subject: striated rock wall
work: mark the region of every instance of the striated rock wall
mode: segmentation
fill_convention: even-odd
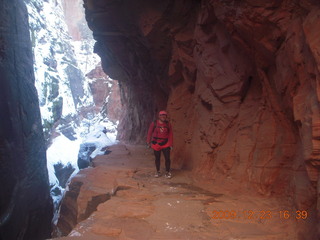
[[[8,240],[27,239],[42,240],[50,237],[52,214],[52,200],[49,193],[48,173],[46,166],[45,144],[42,130],[38,99],[34,83],[34,79],[31,43],[29,36],[28,17],[26,7],[22,1],[9,1],[1,0],[0,17],[0,80],[1,84],[0,95],[0,181],[1,188],[0,201],[0,240]]]
[[[155,113],[166,106],[174,127],[174,140],[173,165],[177,168],[189,168],[199,174],[220,184],[230,181],[242,187],[251,188],[264,195],[277,194],[286,195],[293,200],[296,209],[308,209],[315,212],[319,185],[319,121],[320,35],[317,29],[320,22],[320,3],[314,0],[280,1],[250,1],[217,0],[187,1],[180,0],[170,1],[101,1],[85,0],[86,18],[97,42],[95,50],[101,57],[105,72],[119,81],[126,113],[120,124],[119,135],[120,139],[128,141],[144,141],[146,130]],[[301,228],[309,227],[301,223]]]
[[[121,105],[119,90],[119,86],[118,81],[110,79],[105,73],[99,63],[93,70],[89,72],[86,76],[90,81],[89,85],[92,95],[94,103],[96,108],[96,112],[101,112],[105,118],[106,117],[114,122],[118,121],[120,118],[122,110]]]

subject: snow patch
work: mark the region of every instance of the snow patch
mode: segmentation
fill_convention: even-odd
[[[65,167],[69,162],[76,170],[77,172],[78,168],[77,163],[77,158],[81,141],[81,140],[78,139],[74,141],[69,140],[68,138],[63,135],[61,135],[54,139],[52,144],[47,150],[47,166],[49,173],[49,178],[50,184],[59,184],[57,179],[55,175],[54,166],[55,164],[62,163]]]

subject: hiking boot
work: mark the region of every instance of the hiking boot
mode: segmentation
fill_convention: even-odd
[[[169,179],[173,177],[172,176],[171,172],[166,172],[165,177]]]
[[[157,178],[161,176],[161,172],[159,171],[155,173],[154,177]]]

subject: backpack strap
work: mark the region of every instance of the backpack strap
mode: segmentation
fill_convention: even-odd
[[[153,134],[155,129],[158,125],[157,124],[157,120],[154,120],[153,122],[154,126],[153,124],[153,129],[152,134]],[[167,127],[169,131],[170,129],[169,123],[167,120],[163,122],[166,124],[166,129]]]

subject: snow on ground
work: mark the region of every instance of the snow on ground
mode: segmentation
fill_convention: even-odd
[[[96,150],[89,156],[92,158],[96,157],[98,155],[103,155],[105,151],[100,150],[107,146],[113,145],[116,141],[115,137],[116,137],[114,133],[108,132],[105,134],[103,131],[105,127],[102,125],[97,125],[93,131],[91,132],[90,133],[85,140],[86,143],[90,143],[95,145],[96,146]],[[109,130],[106,127],[107,131]]]
[[[96,118],[90,121],[86,119],[80,123],[80,127],[75,129],[77,135],[77,139],[73,141],[70,140],[62,134],[54,139],[51,145],[47,150],[47,166],[49,173],[49,180],[51,185],[59,185],[58,180],[55,175],[54,166],[55,164],[62,163],[65,167],[70,163],[75,169],[74,174],[79,171],[77,164],[79,148],[81,143],[92,143],[96,146],[96,150],[91,154],[91,158],[92,158],[105,153],[101,149],[107,146],[110,146],[118,142],[116,139],[117,132],[116,128],[118,124],[113,124],[112,122],[107,120],[99,121]],[[104,133],[104,128],[106,132]]]
[[[81,145],[81,139],[78,139],[74,141],[69,140],[68,138],[63,135],[61,135],[54,139],[52,144],[47,150],[47,166],[49,173],[49,178],[50,184],[59,184],[54,171],[54,165],[60,163],[61,163],[65,166],[69,163],[77,170],[78,170],[77,163],[77,159],[80,143]]]
[[[102,120],[97,117],[91,120],[84,119],[78,127],[74,129],[77,135],[77,139],[73,141],[69,139],[62,134],[54,139],[51,145],[47,150],[47,166],[52,193],[51,195],[56,209],[58,207],[66,189],[61,187],[55,173],[54,165],[61,163],[65,167],[69,164],[75,169],[69,178],[69,182],[73,176],[77,174],[79,170],[77,162],[78,162],[78,156],[81,143],[91,143],[95,145],[97,149],[89,156],[92,158],[105,153],[105,151],[101,149],[112,145],[117,143],[116,137],[117,133],[116,127],[117,129],[118,122],[115,124],[110,121],[106,119]],[[54,221],[56,221],[58,212],[55,213]],[[54,193],[56,189],[58,192]]]

